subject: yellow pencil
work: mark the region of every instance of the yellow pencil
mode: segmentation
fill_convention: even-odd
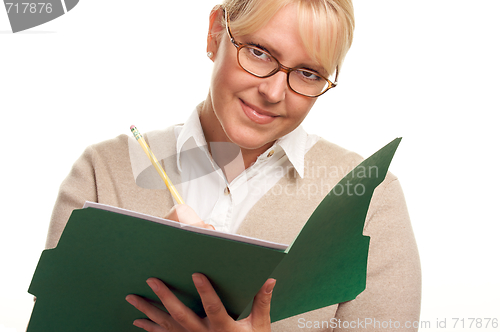
[[[161,177],[164,181],[167,187],[178,204],[184,204],[184,202],[180,195],[174,186],[164,170],[151,150],[138,130],[133,124],[130,128],[134,136],[140,145],[147,155],[149,159]]]

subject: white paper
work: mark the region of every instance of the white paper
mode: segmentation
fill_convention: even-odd
[[[279,250],[287,250],[288,245],[262,240],[245,236],[217,231],[184,224],[174,221],[145,214],[125,209],[103,204],[87,201],[82,208],[89,208],[89,207],[134,217],[158,223],[166,225],[171,227],[180,228],[194,232],[226,239],[232,240]]]

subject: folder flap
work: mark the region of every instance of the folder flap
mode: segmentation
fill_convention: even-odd
[[[363,229],[371,198],[375,189],[384,179],[401,138],[393,141],[364,161],[343,178],[330,192],[319,205],[289,248],[288,253],[271,275],[278,280],[273,293],[271,312],[272,321],[276,321],[305,312],[353,299],[366,288],[366,272],[369,243],[369,237],[363,235]]]

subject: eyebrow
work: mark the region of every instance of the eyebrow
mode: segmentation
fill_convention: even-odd
[[[282,53],[278,50],[271,46],[270,45],[271,44],[259,38],[255,37],[244,36],[246,37],[240,37],[240,38],[249,40],[247,41],[249,42],[244,42],[244,44],[249,44],[263,49],[269,53],[271,53],[273,56],[281,58],[282,57]],[[270,46],[263,46],[265,45],[269,45]]]

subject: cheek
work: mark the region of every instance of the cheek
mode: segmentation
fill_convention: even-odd
[[[312,99],[294,94],[293,98],[288,101],[290,106],[293,107],[290,111],[289,115],[291,115],[295,122],[301,123],[305,118],[315,103],[316,99]]]
[[[233,88],[241,82],[241,78],[237,75],[240,75],[240,68],[237,62],[236,57],[237,56],[235,50],[227,47],[229,46],[235,48],[231,45],[225,45],[225,43],[222,43],[220,48],[214,59],[214,65],[212,75],[211,85],[212,89],[224,88],[225,89]]]
[[[212,75],[211,81],[211,85],[210,89],[212,97],[212,102],[219,105],[227,103],[232,98],[234,94],[239,88],[239,81],[234,76],[234,70],[231,70],[227,64],[220,62],[214,67],[214,71]]]

